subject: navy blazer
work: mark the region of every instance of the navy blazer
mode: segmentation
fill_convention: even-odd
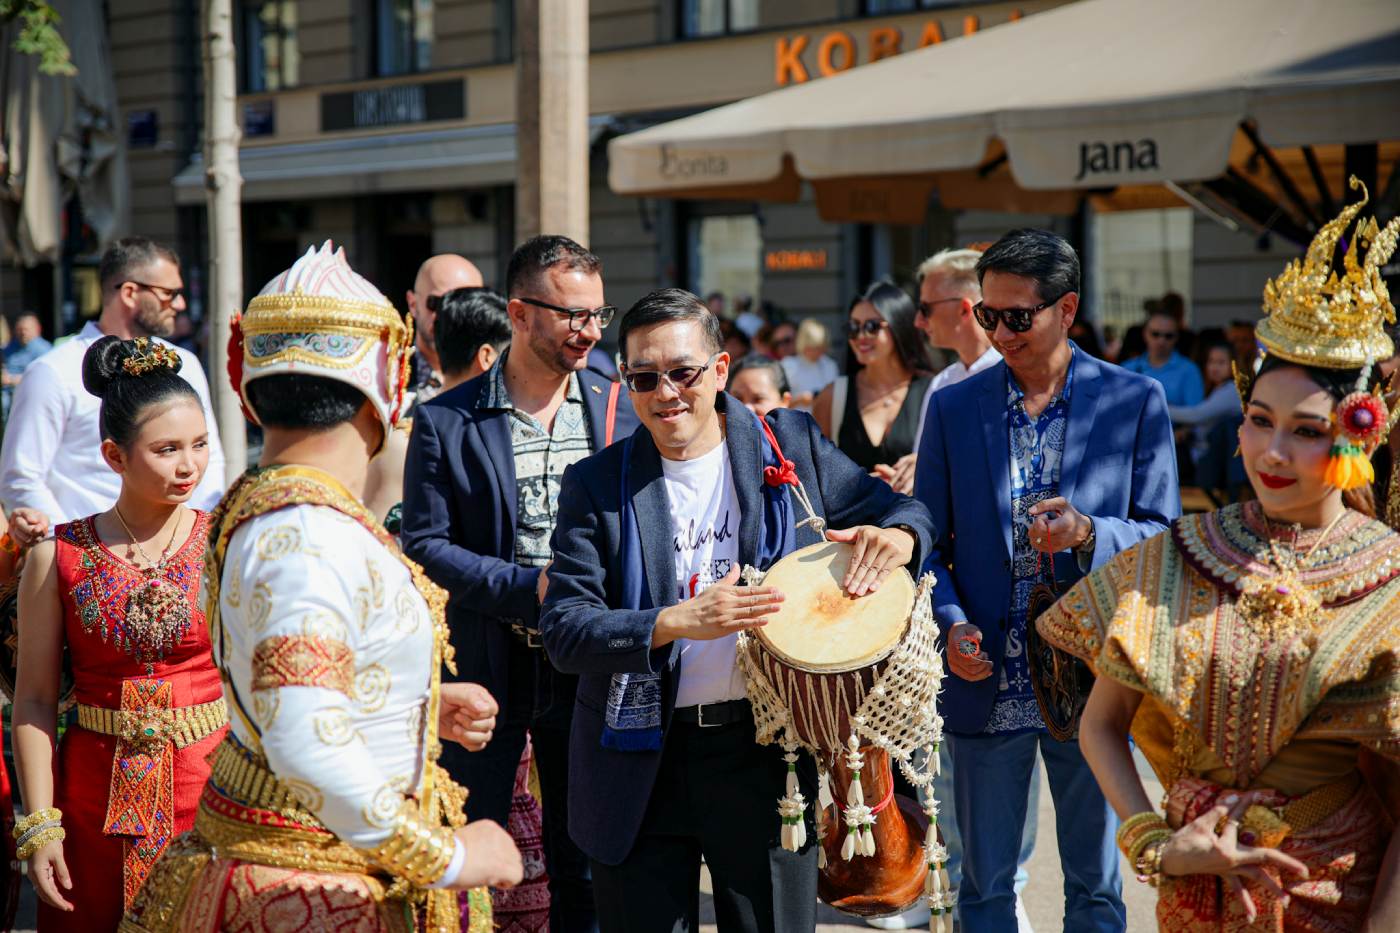
[[[518,499],[509,411],[476,407],[488,381],[484,374],[417,407],[405,465],[401,536],[404,553],[422,565],[428,576],[449,593],[448,619],[459,679],[483,684],[501,704],[505,704],[511,622],[535,626],[539,617],[536,587],[539,570],[514,563]],[[588,369],[577,372],[595,452],[602,446],[610,381]],[[638,422],[626,388],[621,386],[616,408],[613,439],[619,442],[635,430]]]
[[[1007,645],[1007,627],[1012,587],[1008,369],[1004,361],[932,395],[918,455],[915,495],[928,508],[941,535],[930,552],[926,567],[938,575],[933,598],[936,619],[945,636],[953,624],[968,620],[982,631],[982,646],[993,663],[993,675],[973,683],[951,674],[944,680],[940,708],[950,732],[976,735],[984,729],[996,696]],[[1129,546],[1161,532],[1181,511],[1173,436],[1163,389],[1156,381],[1076,351],[1058,494],[1094,521],[1096,544],[1087,569],[1095,569]],[[1086,573],[1072,551],[1054,555],[1054,572],[1063,590]]]
[[[611,676],[620,672],[661,672],[664,745],[678,686],[679,643],[652,650],[651,637],[659,610],[677,602],[672,526],[660,455],[646,430],[636,433],[629,470],[636,518],[642,537],[642,555],[653,609],[623,610],[620,556],[620,473],[623,444],[570,466],[564,475],[553,542],[554,558],[540,625],[548,655],[559,670],[581,674],[573,717],[569,770],[569,832],[582,851],[605,864],[620,864],[632,848],[653,788],[662,752],[610,750],[599,745]],[[791,460],[815,507],[832,527],[908,525],[918,538],[910,568],[918,568],[931,543],[932,528],[926,508],[867,474],[823,437],[809,414],[780,409],[767,416],[786,458]],[[738,401],[722,392],[716,402],[719,412],[729,412],[726,438],[741,515],[738,543],[740,564],[756,565],[762,522],[763,449],[768,443],[755,419]],[[820,541],[808,525],[796,529],[796,548]],[[794,521],[805,515],[793,496]]]

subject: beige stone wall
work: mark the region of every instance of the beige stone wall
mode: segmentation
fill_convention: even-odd
[[[178,237],[177,216],[171,180],[183,166],[182,148],[186,127],[185,103],[182,99],[187,82],[199,78],[187,70],[179,4],[173,0],[127,0],[109,5],[109,40],[119,108],[119,126],[125,131],[127,114],[134,111],[155,110],[158,122],[158,141],[154,148],[129,150],[128,156],[131,185],[131,232],[174,243]],[[193,61],[197,69],[200,60],[195,55]]]

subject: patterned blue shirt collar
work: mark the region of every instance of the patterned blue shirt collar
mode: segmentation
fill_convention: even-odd
[[[477,409],[516,410],[505,382],[505,364],[510,352],[508,348],[502,352],[486,375],[486,383],[484,389],[478,398]],[[565,397],[566,401],[582,402],[583,398],[577,374],[571,372]]]
[[[1074,343],[1070,341],[1071,358],[1067,368],[1064,382],[1058,394],[1050,400],[1046,407],[1052,407],[1061,400],[1068,401],[1071,395],[1072,382],[1078,350]],[[1007,370],[1008,384],[1008,407],[1014,407],[1022,403],[1025,392],[1019,385],[1009,366]]]

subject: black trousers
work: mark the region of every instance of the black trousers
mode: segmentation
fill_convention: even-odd
[[[757,745],[752,721],[717,727],[673,724],[667,736],[657,779],[635,847],[620,866],[591,863],[600,925],[604,933],[657,933],[699,930],[699,887],[702,856],[712,878],[717,925],[720,933],[767,933],[771,931],[812,931],[816,924],[817,851],[812,806],[816,799],[814,766],[804,757],[799,772],[802,792],[807,801],[808,843],[797,854],[781,848],[777,801],[785,793],[786,767],[779,747]]]
[[[452,777],[470,791],[466,809],[469,819],[490,819],[507,828],[516,771],[529,732],[534,749],[543,809],[542,841],[551,896],[550,933],[594,933],[598,930],[589,861],[569,837],[567,826],[568,744],[578,677],[562,674],[551,666],[543,650],[515,642],[510,648],[508,689],[491,742],[480,752],[471,753],[455,743],[445,742],[441,761]]]

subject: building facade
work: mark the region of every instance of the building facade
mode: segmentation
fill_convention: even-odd
[[[908,283],[919,260],[937,249],[992,239],[1014,225],[1047,225],[1068,235],[1086,252],[1086,307],[1093,318],[1121,325],[1140,319],[1142,301],[1170,289],[1186,294],[1193,326],[1209,326],[1256,316],[1262,284],[1291,249],[1227,230],[1187,210],[1061,217],[952,212],[930,203],[922,223],[911,225],[833,224],[822,220],[810,195],[793,204],[639,199],[614,195],[606,186],[606,141],[627,131],[989,28],[1010,28],[1064,0],[971,3],[940,0],[590,0],[591,247],[604,259],[608,301],[625,308],[651,288],[674,284],[768,305],[794,320],[814,314],[836,323],[857,291],[881,275]],[[246,295],[253,293],[309,246],[328,237],[345,246],[353,263],[400,305],[422,258],[445,250],[467,255],[499,286],[515,239],[514,4],[509,0],[234,0],[237,32]],[[207,244],[200,138],[202,117],[199,0],[124,0],[107,4],[112,65],[126,133],[131,180],[131,230],[173,242],[185,257],[192,315],[204,318]],[[0,297],[7,310],[36,306],[58,331],[95,312],[94,255],[70,254],[45,295],[45,274],[6,268],[0,276]]]

